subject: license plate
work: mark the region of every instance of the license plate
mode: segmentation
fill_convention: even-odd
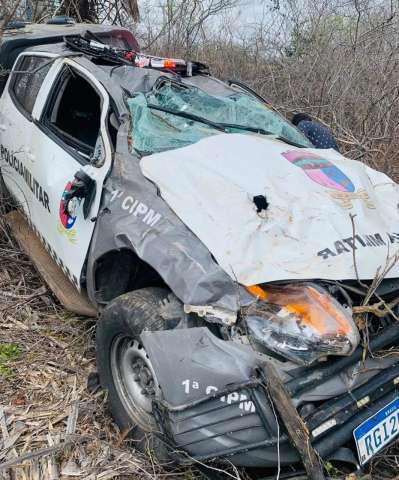
[[[399,397],[398,397],[360,425],[353,431],[354,437],[357,447],[360,463],[362,465],[369,461],[371,457],[392,441],[399,433]]]

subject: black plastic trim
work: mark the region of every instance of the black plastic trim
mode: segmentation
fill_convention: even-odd
[[[344,369],[354,364],[362,359],[364,354],[364,348],[360,345],[351,356],[343,357],[331,364],[330,363],[324,367],[317,366],[309,369],[306,374],[295,378],[287,382],[286,386],[289,392],[294,398],[304,391],[308,391],[316,386],[320,385],[327,379]],[[399,340],[399,324],[393,324],[387,328],[377,336],[371,340],[368,347],[370,351],[375,352],[394,343],[395,341]]]
[[[399,378],[399,364],[395,364],[378,374],[363,385],[348,393],[335,399],[325,402],[322,407],[305,419],[309,429],[313,430],[326,421],[331,418],[335,418],[338,425],[344,423],[349,418],[354,415],[363,408],[366,408],[397,387],[395,379]],[[368,396],[367,402],[361,402]]]
[[[90,164],[90,161],[77,151],[80,146],[78,142],[71,140],[71,142],[75,143],[75,147],[69,144],[62,138],[68,135],[59,130],[50,123],[48,116],[48,112],[54,105],[59,91],[61,87],[71,74],[69,70],[72,67],[64,65],[56,79],[49,94],[40,117],[40,121],[35,121],[35,123],[45,134],[83,166]],[[97,92],[101,100],[101,106],[103,106],[103,96],[88,78],[80,72],[76,71],[76,75],[82,76]],[[86,146],[82,144],[82,151]],[[109,138],[105,139],[110,143]],[[99,129],[99,131],[99,137],[101,134]]]
[[[332,454],[338,448],[353,438],[353,430],[364,421],[371,417],[382,408],[394,400],[398,395],[398,391],[396,389],[382,398],[377,402],[361,411],[338,429],[337,429],[319,441],[313,443],[313,446],[322,458],[325,458]]]

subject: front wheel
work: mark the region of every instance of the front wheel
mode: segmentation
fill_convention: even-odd
[[[111,412],[122,433],[128,433],[138,449],[144,451],[151,449],[159,460],[167,460],[167,448],[157,435],[158,429],[152,410],[152,398],[159,393],[159,386],[149,358],[140,340],[140,335],[144,330],[155,331],[164,329],[164,321],[160,314],[159,304],[169,296],[168,290],[160,288],[146,288],[125,294],[115,299],[104,309],[98,322],[96,336],[97,366],[101,384],[104,389],[108,391],[108,401]]]

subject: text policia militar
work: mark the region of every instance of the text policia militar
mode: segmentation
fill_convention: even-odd
[[[15,155],[2,145],[0,145],[0,154],[1,158],[21,176],[36,198],[42,205],[46,209],[50,212],[49,201],[49,197],[47,193],[44,189],[39,183],[33,176],[27,167]],[[5,174],[7,172],[2,172]]]

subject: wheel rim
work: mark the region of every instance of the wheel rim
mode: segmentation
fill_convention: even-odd
[[[123,336],[119,336],[114,339],[111,348],[111,353],[110,357],[113,380],[119,397],[130,417],[144,429],[151,430],[151,425],[152,401],[156,394],[159,393],[159,388],[152,365],[144,348],[138,340]]]

